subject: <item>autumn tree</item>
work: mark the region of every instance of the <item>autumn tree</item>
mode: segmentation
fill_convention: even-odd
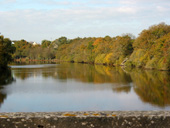
[[[161,24],[151,26],[146,30],[144,30],[140,33],[138,38],[134,41],[133,45],[134,51],[131,55],[129,60],[126,65],[130,65],[138,67],[143,67],[148,68],[150,69],[155,68],[163,70],[170,70],[169,64],[170,65],[169,53],[168,53],[170,46],[169,39],[170,41],[170,25],[168,25],[164,23],[159,23]]]

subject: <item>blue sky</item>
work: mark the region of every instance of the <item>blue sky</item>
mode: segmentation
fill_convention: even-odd
[[[103,37],[107,35],[111,36],[111,37],[124,34],[122,33],[131,33],[137,36],[143,29],[147,29],[149,26],[163,22],[170,25],[170,0],[0,0],[0,32],[6,37],[8,37],[13,40],[17,40],[24,39],[30,41],[35,41],[39,43],[44,39],[53,40],[63,36],[70,38],[83,37]]]

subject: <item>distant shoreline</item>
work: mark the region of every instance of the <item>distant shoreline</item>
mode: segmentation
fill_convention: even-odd
[[[101,65],[106,66],[117,67],[132,68],[139,68],[145,70],[150,70],[165,71],[170,71],[170,70],[161,69],[151,68],[138,67],[134,67],[122,65],[109,65],[105,63],[98,63],[84,62],[85,61],[81,62],[70,61],[66,61],[55,59],[43,60],[31,59],[21,58],[19,59],[14,59],[13,62],[19,62],[23,63],[28,62],[59,62],[57,63],[61,62],[74,63],[86,64]]]
[[[43,58],[43,60],[33,59],[19,58],[21,59],[14,59],[13,62],[35,62],[40,61],[41,63],[41,61],[54,62],[59,62],[59,60],[55,59],[44,60]]]

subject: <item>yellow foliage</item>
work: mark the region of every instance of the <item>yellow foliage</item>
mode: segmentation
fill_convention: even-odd
[[[112,65],[114,63],[112,61],[113,53],[108,53],[110,54],[107,54],[104,60],[105,63],[109,65]]]
[[[101,64],[105,63],[104,59],[106,55],[107,54],[101,54],[97,55],[97,57],[95,59],[95,63],[97,64]]]
[[[99,114],[95,113],[96,114],[92,114],[95,116],[99,116]]]
[[[75,117],[76,115],[75,114],[71,114],[67,113],[68,114],[64,114],[64,116],[70,116]]]
[[[115,114],[111,115],[115,117],[116,115]]]
[[[90,115],[86,113],[82,114],[86,116],[88,115]]]

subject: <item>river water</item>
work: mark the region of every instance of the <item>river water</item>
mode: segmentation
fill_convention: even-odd
[[[79,64],[75,63],[62,63],[60,64],[14,64],[10,65],[12,71],[0,72],[0,112],[47,112],[70,111],[126,111],[130,110],[134,111],[139,110],[170,110],[170,73],[165,71],[144,70],[138,69],[124,69],[117,67],[118,68],[100,65]]]

